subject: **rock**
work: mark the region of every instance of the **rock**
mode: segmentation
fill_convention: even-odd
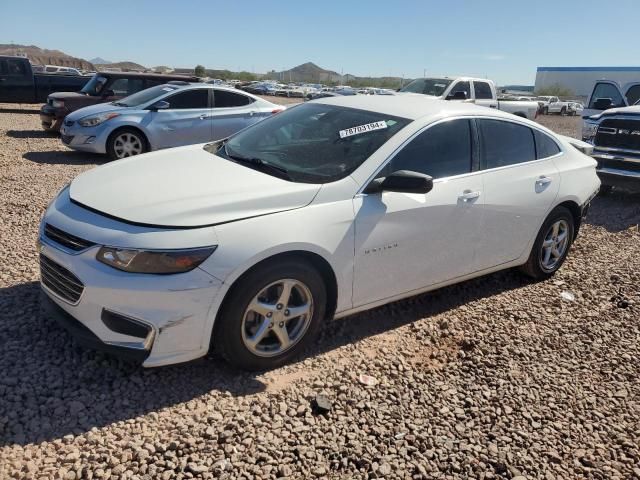
[[[329,412],[332,408],[332,403],[326,395],[322,394],[317,394],[314,399],[312,403],[312,407],[315,412],[320,414],[324,414]]]

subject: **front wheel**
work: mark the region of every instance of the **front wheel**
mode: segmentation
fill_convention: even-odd
[[[548,115],[549,111],[548,112],[548,107],[543,107],[542,112],[543,115]]]
[[[574,237],[575,225],[573,216],[569,210],[563,207],[557,207],[549,215],[542,226],[535,241],[527,263],[522,266],[522,270],[528,275],[538,280],[543,280],[552,276],[562,265],[565,261]]]
[[[315,336],[325,314],[327,296],[325,284],[320,274],[310,265],[303,261],[287,260],[256,268],[239,280],[226,299],[214,329],[213,340],[215,348],[229,363],[242,369],[255,371],[271,369],[286,363],[302,351],[310,340]]]
[[[560,111],[560,115],[562,116],[566,115],[566,107],[562,107]]]
[[[110,158],[116,160],[144,153],[148,150],[146,139],[142,133],[134,129],[128,128],[122,128],[124,129],[117,130],[108,138],[106,151]]]

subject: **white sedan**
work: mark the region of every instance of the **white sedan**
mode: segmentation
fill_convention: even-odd
[[[41,281],[49,311],[84,343],[141,362],[148,367],[192,360],[216,348],[231,363],[245,369],[268,369],[288,361],[305,347],[325,321],[506,268],[519,267],[537,279],[546,279],[560,268],[578,232],[581,220],[600,185],[595,169],[596,162],[573,147],[568,140],[526,119],[476,106],[413,96],[355,96],[322,99],[298,105],[219,142],[165,150],[115,162],[83,173],[59,193],[45,213],[40,230]]]

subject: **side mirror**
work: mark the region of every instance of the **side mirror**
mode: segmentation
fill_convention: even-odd
[[[163,110],[168,109],[170,108],[170,104],[166,101],[160,100],[152,105],[149,109],[153,111]]]
[[[112,90],[110,89],[103,92],[103,97],[113,97],[115,96],[115,92]]]
[[[597,98],[595,102],[594,103],[594,109],[601,110],[605,110],[610,109],[613,103],[611,98]]]
[[[467,100],[467,96],[466,92],[462,91],[456,91],[456,92],[449,94],[446,98],[446,100]]]
[[[378,193],[384,191],[388,191],[404,193],[408,193],[425,194],[429,192],[433,189],[433,178],[429,175],[407,170],[401,170],[393,173],[383,179],[377,179],[370,183],[364,191],[364,193]]]

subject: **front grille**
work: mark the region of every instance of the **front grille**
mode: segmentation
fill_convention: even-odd
[[[65,125],[69,127],[74,125],[75,122],[72,120],[66,120],[64,123]]]
[[[89,241],[75,236],[61,230],[47,223],[44,228],[44,233],[46,237],[59,244],[73,251],[80,251],[95,245],[95,243]]]
[[[594,143],[598,147],[614,148],[625,150],[640,150],[640,120],[622,119],[604,119],[600,125],[597,132]]]
[[[640,160],[637,162],[628,161],[612,159],[603,159],[599,158],[601,159],[597,159],[598,163],[597,169],[605,168],[609,168],[628,171],[633,172],[640,173]]]
[[[75,305],[79,300],[84,290],[84,284],[72,273],[68,270],[44,255],[40,254],[41,282],[51,291],[64,300]]]
[[[74,136],[67,135],[63,135],[62,134],[61,139],[64,144],[70,144],[72,141],[74,137]]]

